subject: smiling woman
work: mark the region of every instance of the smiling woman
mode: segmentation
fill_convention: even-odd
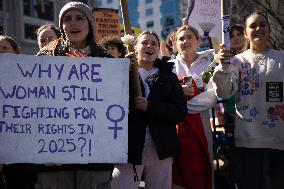
[[[75,48],[79,48],[77,49],[83,48],[87,46],[87,38],[89,31],[89,24],[86,16],[81,11],[75,10],[71,10],[64,14],[64,15],[62,19],[62,26],[67,38],[73,43],[74,47]]]
[[[213,182],[212,177],[213,149],[212,133],[209,120],[209,109],[213,107],[216,102],[216,96],[214,93],[210,80],[203,79],[202,75],[211,70],[211,60],[213,57],[214,49],[201,52],[196,52],[200,41],[199,32],[193,27],[188,25],[184,25],[177,30],[176,35],[176,45],[179,53],[173,61],[175,65],[174,71],[180,79],[183,84],[184,82],[183,89],[184,93],[187,97],[187,107],[188,113],[185,118],[184,121],[177,126],[179,139],[181,144],[181,148],[182,152],[180,157],[175,159],[173,166],[173,178],[174,188],[180,186],[192,189],[212,189]],[[190,78],[190,82],[186,81]]]
[[[159,52],[159,38],[154,32],[148,31],[143,31],[137,38],[135,45],[135,49],[141,81],[141,89],[143,92],[143,96],[135,97],[134,91],[133,79],[130,77],[129,92],[129,97],[128,136],[129,140],[128,147],[128,164],[118,164],[114,170],[113,174],[112,189],[133,189],[138,188],[139,182],[143,172],[145,176],[144,180],[147,188],[154,189],[162,188],[163,189],[171,189],[172,182],[172,165],[173,157],[177,157],[180,151],[180,147],[177,139],[176,128],[176,124],[181,121],[186,113],[186,100],[176,75],[172,73],[173,63],[167,62],[158,58]],[[133,172],[135,176],[133,180]]]
[[[39,51],[38,55],[66,56],[78,57],[79,56],[106,57],[111,57],[111,55],[107,54],[105,50],[98,45],[95,41],[93,19],[91,10],[86,4],[79,2],[74,1],[66,4],[61,10],[59,16],[59,27],[61,34],[59,39],[51,43]]]
[[[239,178],[237,179],[239,183],[239,188],[283,188],[284,184],[284,166],[283,162],[284,156],[284,130],[283,105],[284,57],[284,52],[275,50],[269,48],[269,37],[271,30],[268,20],[267,14],[260,12],[254,12],[246,17],[244,26],[245,36],[248,41],[249,45],[247,50],[237,55],[230,60],[229,64],[222,61],[229,56],[229,52],[222,47],[220,52],[223,54],[220,64],[215,69],[213,77],[214,90],[219,97],[226,99],[232,95],[236,95],[236,109],[237,115],[235,120],[234,139],[236,150],[237,160],[239,171]]]

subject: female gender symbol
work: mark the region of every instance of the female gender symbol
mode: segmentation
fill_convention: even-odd
[[[122,127],[118,127],[118,124],[117,123],[123,120],[124,116],[125,116],[125,112],[122,106],[114,104],[114,105],[109,106],[106,113],[107,118],[112,122],[114,122],[114,127],[108,127],[109,129],[113,129],[114,131],[114,139],[118,138],[117,137],[117,132],[118,130],[122,130],[123,129]],[[115,108],[119,108],[121,112],[121,114],[120,118],[116,118],[116,119],[111,117],[110,111]],[[118,112],[117,110],[116,112]]]

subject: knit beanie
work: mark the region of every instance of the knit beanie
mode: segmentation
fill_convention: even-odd
[[[89,6],[81,2],[75,1],[71,2],[70,2],[63,6],[61,10],[60,9],[59,18],[59,26],[62,33],[65,33],[63,32],[62,21],[63,17],[66,12],[72,9],[73,9],[77,10],[81,12],[85,15],[88,20],[90,25],[90,29],[94,36],[94,24],[93,19],[92,12]]]

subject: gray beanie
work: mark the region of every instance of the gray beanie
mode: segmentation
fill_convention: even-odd
[[[83,13],[87,18],[90,24],[90,29],[94,36],[94,29],[95,29],[93,20],[92,11],[89,6],[81,2],[75,1],[71,2],[70,2],[63,6],[61,10],[60,9],[59,18],[59,26],[61,31],[63,32],[62,21],[64,14],[68,11],[72,9],[74,9],[79,11]]]

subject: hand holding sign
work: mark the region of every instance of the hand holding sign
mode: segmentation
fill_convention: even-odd
[[[70,57],[87,57],[88,56],[87,52],[82,51],[78,50],[72,50],[69,52],[64,54],[67,56]]]

